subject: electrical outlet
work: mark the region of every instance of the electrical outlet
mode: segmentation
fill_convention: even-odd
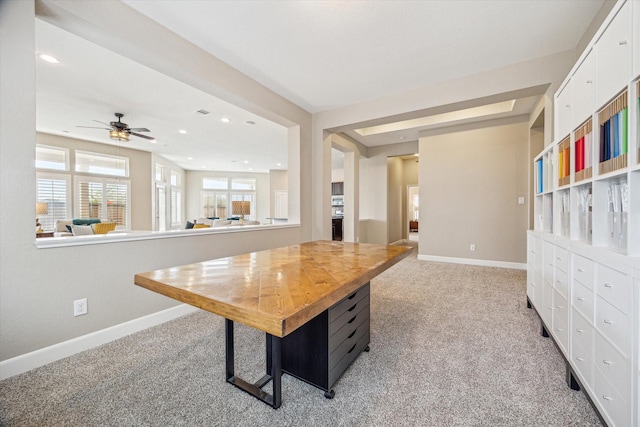
[[[87,298],[83,298],[83,299],[76,300],[73,302],[74,310],[74,316],[78,316],[87,314],[88,310],[88,307]]]
[[[523,197],[519,197],[518,200],[518,204],[523,205],[525,204],[525,198]]]
[[[476,249],[476,245],[474,244],[470,244],[470,251],[475,251]]]

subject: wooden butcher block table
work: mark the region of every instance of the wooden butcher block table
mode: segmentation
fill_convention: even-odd
[[[332,387],[340,376],[363,350],[368,351],[369,337],[369,281],[411,253],[411,247],[328,241],[315,241],[143,273],[135,275],[135,284],[169,297],[225,317],[226,363],[226,378],[228,382],[251,394],[275,408],[281,406],[281,374],[285,372],[324,390],[327,398],[335,396]],[[249,383],[234,375],[234,322],[238,322],[266,332],[267,374],[255,383]],[[272,380],[273,391],[270,395],[261,389]]]

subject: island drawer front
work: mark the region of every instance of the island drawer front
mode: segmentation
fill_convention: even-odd
[[[592,291],[578,282],[574,282],[573,286],[572,299],[572,306],[576,309],[586,317],[590,323],[594,323],[594,295]]]
[[[625,401],[630,401],[630,394],[632,379],[632,372],[630,368],[629,361],[617,351],[597,333],[595,337],[594,358],[595,365],[614,387],[616,390]]]
[[[568,298],[568,276],[566,272],[560,271],[556,271],[555,278],[555,283],[554,287],[564,298]]]
[[[608,267],[598,264],[596,275],[596,296],[597,294],[627,315],[630,313],[632,306],[631,302],[633,302],[631,278],[624,274]]]
[[[369,312],[370,297],[368,294],[363,296],[363,298],[356,302],[352,302],[340,316],[333,318],[336,320],[330,321],[329,330],[329,336],[333,335],[346,325],[351,324],[358,321],[358,316],[360,316],[363,311]],[[330,320],[332,311],[330,309],[329,314]]]
[[[332,331],[330,326],[329,339],[329,351],[332,352],[343,342],[352,338],[357,329],[369,328],[370,316],[370,311],[368,306],[364,307],[363,306],[361,311],[353,316],[351,322],[346,322],[338,331]]]
[[[366,347],[370,341],[370,330],[367,328],[355,344],[348,348],[346,352],[345,352],[340,359],[341,354],[336,354],[336,358],[330,358],[329,368],[330,366],[329,377],[329,383],[331,388],[335,383],[357,357]]]
[[[578,341],[574,341],[572,345],[572,359],[575,367],[580,374],[583,381],[583,386],[588,387],[591,389],[593,388],[592,369],[593,369],[592,363],[591,350],[585,350],[582,346]]]
[[[579,343],[583,349],[589,351],[589,355],[593,346],[593,328],[591,324],[586,320],[574,309],[572,311],[572,322],[573,330],[571,335],[573,344]]]
[[[350,310],[352,311],[356,309],[352,307],[358,304],[364,297],[369,297],[370,293],[370,287],[369,282],[355,292],[345,298],[339,302],[329,309],[329,322],[332,323],[346,312]],[[367,301],[368,304],[368,298]]]
[[[633,328],[631,319],[626,315],[600,297],[597,297],[597,306],[595,314],[595,323],[596,329],[609,339],[625,356],[629,356],[632,345],[632,332]]]
[[[573,278],[589,289],[593,291],[594,273],[594,265],[593,261],[587,258],[574,254],[573,257]]]
[[[568,267],[569,263],[568,252],[566,249],[555,246],[555,267],[564,272],[564,273],[568,273],[569,271]]]
[[[359,325],[348,328],[351,332],[341,340],[330,340],[330,360],[339,360],[353,345],[365,333],[369,331],[370,327],[370,318],[368,313],[364,313],[363,314],[362,321]],[[366,317],[363,316],[366,314]]]

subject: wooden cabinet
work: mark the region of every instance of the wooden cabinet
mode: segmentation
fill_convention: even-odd
[[[417,232],[419,231],[418,226],[418,221],[410,221],[409,224],[409,231],[412,232]]]
[[[331,394],[326,397],[333,397],[331,389],[360,353],[368,349],[370,338],[370,287],[368,282],[359,289],[287,336],[282,339],[282,369],[287,373],[305,381]]]
[[[342,241],[343,239],[343,218],[333,218],[332,221],[332,240],[338,241]]]

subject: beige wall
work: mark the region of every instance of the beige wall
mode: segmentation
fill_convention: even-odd
[[[269,217],[275,217],[275,191],[288,191],[288,172],[285,170],[270,170],[269,175],[269,186],[268,190],[269,194],[269,201],[270,205],[269,210]]]
[[[147,152],[77,139],[42,133],[36,133],[36,143],[38,144],[69,148],[71,170],[73,170],[75,159],[74,150],[79,150],[125,157],[129,158],[129,166],[131,186],[131,230],[152,230],[152,224],[152,155]],[[71,198],[75,197],[72,181]],[[83,174],[72,172],[68,174],[79,175]]]
[[[403,219],[402,215],[403,209],[403,162],[401,158],[397,157],[391,157],[387,158],[388,170],[387,180],[388,182],[387,193],[387,212],[388,242],[392,243],[403,239],[402,227]]]
[[[484,127],[455,131],[449,133],[425,135],[420,138],[420,220],[419,253],[423,255],[522,263],[526,262],[526,236],[528,212],[527,205],[518,205],[518,197],[526,197],[528,189],[528,161],[529,157],[528,138],[528,126],[525,117],[521,122],[511,123],[500,121],[482,123]],[[476,252],[470,252],[470,244],[476,244]]]

